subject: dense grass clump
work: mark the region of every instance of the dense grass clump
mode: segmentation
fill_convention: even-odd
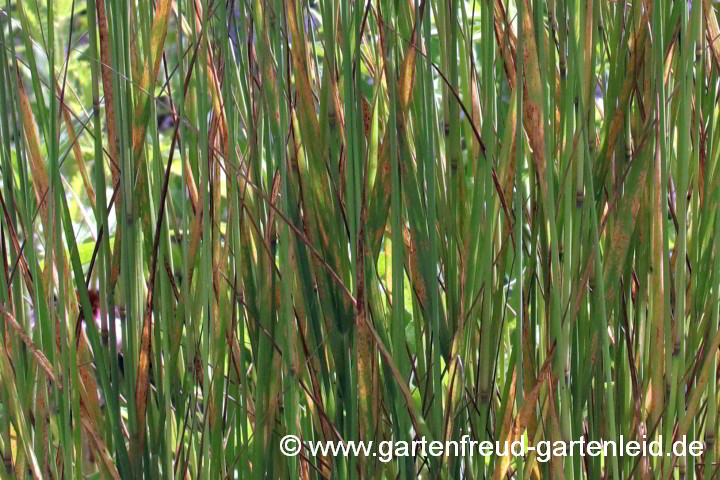
[[[0,426],[0,478],[226,479],[652,479],[720,479],[718,433],[720,250],[720,31],[717,7],[708,0],[666,2],[585,0],[379,0],[367,3],[344,0],[5,0],[0,9]],[[545,463],[536,455],[413,455],[384,462],[378,456],[282,455],[279,441],[288,434],[309,441],[495,440],[539,445],[541,441],[655,440],[668,452],[674,439],[702,442],[703,455],[556,457]]]

